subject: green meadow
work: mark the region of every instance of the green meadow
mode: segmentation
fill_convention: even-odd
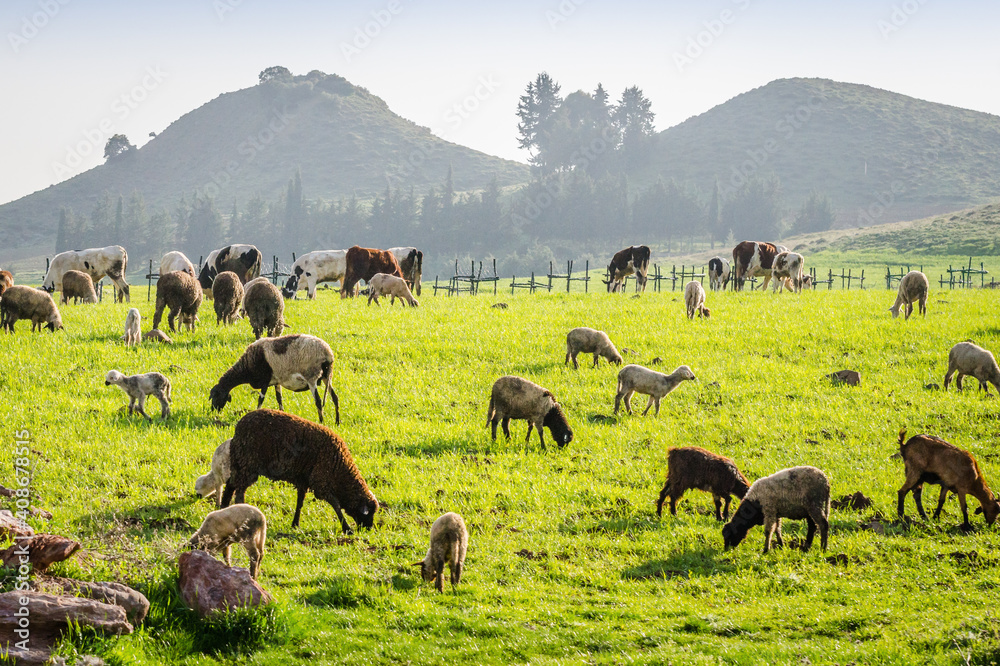
[[[333,508],[308,496],[299,529],[290,529],[296,494],[291,486],[261,479],[245,497],[264,511],[270,526],[260,582],[276,598],[273,606],[204,624],[183,608],[177,588],[177,556],[214,504],[194,496],[194,480],[209,469],[213,450],[256,403],[256,392],[241,386],[223,413],[209,412],[208,390],[254,338],[247,323],[218,328],[207,301],[197,331],[176,333],[173,345],[128,349],[119,341],[128,305],[62,306],[65,331],[36,334],[22,321],[15,335],[0,335],[0,484],[12,486],[15,432],[31,431],[34,503],[54,515],[29,521],[38,530],[77,538],[84,549],[53,572],[82,579],[122,581],[144,592],[152,601],[150,616],[132,635],[111,639],[79,632],[63,641],[60,655],[99,654],[108,664],[392,664],[396,663],[667,664],[989,664],[1000,660],[996,604],[1000,587],[1000,534],[974,515],[975,531],[965,534],[954,495],[939,521],[896,522],[896,493],[903,480],[902,462],[894,458],[899,428],[936,435],[974,453],[989,481],[1000,486],[997,397],[984,398],[971,380],[963,393],[924,387],[943,383],[949,347],[965,338],[1000,350],[996,300],[991,290],[941,291],[933,284],[926,317],[893,320],[887,310],[896,294],[878,289],[791,294],[709,293],[710,320],[686,320],[681,293],[438,296],[425,291],[418,309],[366,306],[364,298],[342,301],[332,289],[286,305],[289,332],[319,335],[335,349],[333,384],[342,402],[339,432],[383,507],[372,530],[342,535]],[[670,446],[698,445],[732,458],[751,480],[793,465],[814,465],[828,473],[835,499],[860,490],[875,503],[864,511],[832,510],[829,551],[788,548],[804,536],[805,524],[785,521],[786,548],[762,555],[763,531],[755,528],[739,548],[725,553],[710,494],[692,490],[679,505],[677,517],[654,515]],[[698,376],[664,399],[659,416],[612,415],[617,367],[564,364],[566,331],[580,325],[604,329],[629,361],[668,371],[687,363]],[[537,436],[524,444],[525,422],[513,422],[511,441],[491,441],[485,418],[491,384],[501,375],[518,374],[551,389],[564,407],[576,437],[565,449],[539,447]],[[425,555],[430,523],[446,510],[462,513],[471,531],[465,575],[456,593],[437,594],[411,564]],[[165,423],[126,416],[126,394],[103,383],[109,370],[166,373],[173,385],[173,416]],[[310,419],[317,417],[309,394],[284,392],[285,409]],[[846,367],[862,373],[859,387],[835,385],[823,376]],[[133,300],[149,329],[154,306],[136,286]],[[246,554],[234,548],[235,565],[246,566]],[[925,507],[937,500],[936,486],[925,493]],[[264,406],[277,407],[271,390]]]

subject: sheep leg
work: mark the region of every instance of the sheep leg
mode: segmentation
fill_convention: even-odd
[[[460,583],[462,571],[462,562],[458,562],[453,566],[451,568],[451,583],[453,588],[453,592],[456,592],[457,585]]]
[[[529,420],[528,423],[528,427],[525,442],[526,445],[529,442],[531,433],[534,427],[534,423],[533,422]]]
[[[268,387],[264,387],[260,392],[257,407],[257,409],[260,409],[265,399]]]
[[[169,405],[165,396],[161,393],[156,396],[161,406],[161,419],[166,420],[170,414],[170,410]]]
[[[510,440],[511,436],[509,429],[510,418],[503,418],[502,423],[502,429],[505,436],[508,441]]]
[[[136,411],[147,419],[151,424],[152,420],[144,410],[144,404],[146,396],[145,394],[141,394],[138,398],[138,403],[136,409]]]
[[[956,378],[956,386],[959,391],[961,391],[963,387],[963,379],[965,374],[959,371]]]
[[[725,502],[723,517],[724,520],[728,521],[729,516],[731,499],[731,495],[726,494],[724,498]]]
[[[775,518],[775,538],[777,546],[783,548],[784,544],[781,529],[781,518]]]
[[[292,524],[292,528],[298,527],[300,519],[301,511],[304,501],[307,489],[307,486],[299,486],[297,489],[297,498],[295,511]],[[338,507],[335,507],[341,520],[342,526],[344,526],[344,522]]]
[[[713,499],[715,511],[715,515],[717,522],[722,520],[721,510],[722,504],[722,498],[718,495],[713,495]],[[726,509],[728,515],[728,501]]]
[[[439,592],[443,592],[443,566],[439,571],[438,569],[435,579],[435,589]]]
[[[943,509],[949,491],[946,486],[942,485],[941,491],[939,497],[938,504],[934,513],[932,517],[936,520],[938,519]]]
[[[128,415],[131,416],[134,412],[134,407],[136,402],[136,398],[131,396],[130,401],[130,402],[128,406]]]
[[[968,529],[972,527],[969,520],[965,493],[958,492],[958,495],[960,507],[962,512],[964,521],[961,527],[964,529]]]
[[[335,421],[336,425],[340,425],[339,399],[336,392],[331,386],[329,376],[325,380],[327,393],[328,392],[332,395],[332,399],[335,409]],[[324,405],[325,403],[326,394],[324,394]]]
[[[817,527],[816,522],[810,517],[806,518],[808,528],[806,538],[802,546],[802,552],[807,552],[811,547]]]
[[[645,409],[642,414],[644,417],[648,413],[649,409],[653,406],[655,399],[651,394],[649,398],[647,405]],[[657,411],[658,413],[658,408]]]
[[[634,390],[628,390],[625,394],[624,399],[624,403],[628,414],[631,415],[633,414],[631,403],[631,399],[633,394],[634,394]]]
[[[599,354],[595,352],[593,356],[594,360],[593,367],[596,368],[599,366]]]
[[[500,420],[499,418],[495,418],[489,422],[491,429],[492,440],[495,442],[497,433],[497,426]]]
[[[281,385],[275,385],[275,394],[279,410],[279,411],[283,411],[283,405],[281,389]]]
[[[765,520],[764,530],[765,532],[764,554],[769,553],[771,546],[772,536],[776,525],[775,521],[768,516]]]
[[[922,491],[923,487],[921,483],[913,489],[913,497],[919,514],[923,520],[927,521],[927,516],[922,505]]]
[[[663,487],[660,493],[657,503],[657,516],[660,517],[662,516],[662,508],[663,504],[667,497],[670,492],[670,483],[668,478]]]
[[[227,566],[230,567],[232,566],[231,561],[231,544],[227,543],[224,547],[223,552],[225,561]]]
[[[262,558],[262,553],[259,553],[257,549],[252,542],[245,542],[244,547],[248,556],[250,564],[250,574],[252,579],[256,580]]]
[[[318,414],[319,423],[323,424],[323,405],[319,393],[317,386],[313,385],[311,389],[315,402],[317,408]]]
[[[956,370],[950,363],[947,372],[944,379],[944,390],[946,391]]]
[[[615,397],[613,414],[616,416],[619,410],[623,394],[622,392],[618,392]]]
[[[329,500],[335,511],[342,527],[343,533],[348,534],[353,534],[353,530],[352,530],[344,517],[341,506],[337,500],[334,498]],[[304,498],[304,489],[301,494]]]
[[[539,423],[535,425],[539,436],[540,446],[544,449],[545,447],[543,435],[543,423]]]
[[[670,499],[670,510],[672,515],[676,517],[677,513],[676,506],[678,501],[682,498],[683,492],[675,494],[671,492]]]

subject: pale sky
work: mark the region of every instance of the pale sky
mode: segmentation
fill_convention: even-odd
[[[0,77],[4,88],[0,142],[0,203],[14,200],[100,164],[108,133],[124,132],[138,146],[185,113],[226,92],[253,86],[261,69],[279,64],[300,75],[314,69],[341,75],[384,99],[392,110],[447,139],[497,156],[526,161],[516,142],[516,104],[527,83],[544,70],[562,85],[563,94],[604,84],[615,100],[627,86],[638,85],[651,100],[658,131],[777,78],[818,77],[870,85],[933,101],[1000,115],[1000,42],[994,33],[1000,24],[1000,3],[968,0],[713,0],[706,2],[618,0],[519,0],[491,3],[421,0],[330,1],[284,0],[4,0],[0,8]]]

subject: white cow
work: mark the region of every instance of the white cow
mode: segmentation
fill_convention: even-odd
[[[317,285],[322,282],[342,281],[346,271],[346,258],[347,250],[322,250],[307,253],[297,258],[291,269],[289,278],[282,292],[285,299],[295,298],[297,291],[306,287],[309,299],[315,299]]]
[[[804,282],[803,276],[804,266],[804,258],[798,253],[784,251],[775,256],[772,267],[772,277],[774,281],[773,288],[776,293],[783,287],[790,291],[801,292]]]
[[[162,276],[174,271],[181,271],[186,272],[193,277],[196,277],[194,266],[186,256],[185,254],[179,251],[172,251],[165,254],[161,259],[159,270],[159,275]]]
[[[129,286],[125,280],[125,274],[127,270],[127,253],[123,247],[116,245],[101,248],[67,251],[57,254],[52,260],[42,283],[42,289],[50,293],[62,290],[62,277],[67,271],[74,270],[88,274],[95,285],[106,276],[117,286],[115,300],[130,301]]]

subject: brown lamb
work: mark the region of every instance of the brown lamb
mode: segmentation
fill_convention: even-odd
[[[728,520],[731,496],[736,495],[739,499],[743,499],[750,487],[750,483],[732,460],[699,447],[682,447],[668,450],[668,474],[657,503],[657,515],[661,516],[664,502],[669,495],[671,515],[676,515],[676,504],[687,490],[695,489],[712,492],[715,508],[715,516],[718,521]],[[720,511],[724,501],[724,511]]]

